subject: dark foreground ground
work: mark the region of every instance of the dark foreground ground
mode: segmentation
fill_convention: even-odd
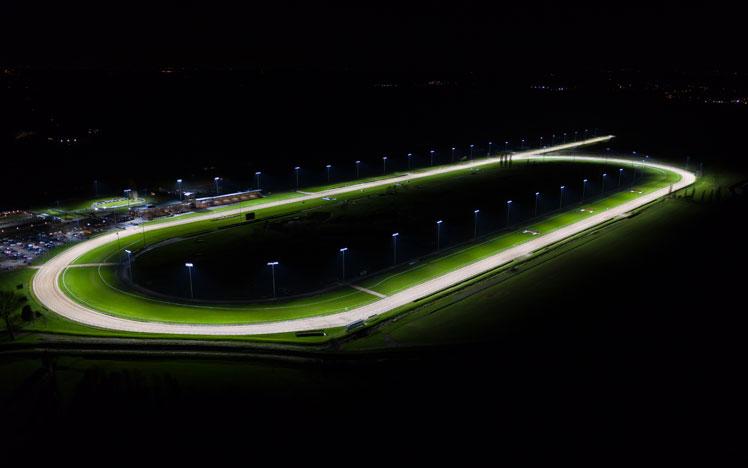
[[[746,459],[741,447],[745,388],[742,384],[745,343],[745,236],[741,222],[746,213],[745,200],[737,197],[717,203],[670,200],[553,254],[553,258],[506,276],[480,295],[422,310],[356,341],[346,343],[330,358],[305,361],[167,356],[133,358],[99,355],[0,356],[2,419],[8,446],[42,443],[47,447],[88,454],[100,450],[125,450],[129,453],[148,447],[166,454],[215,449],[261,454],[273,448],[281,461],[292,455],[321,460],[353,450],[394,461],[400,448],[422,458],[454,452],[463,460],[500,460],[510,453],[526,459],[567,457],[645,462]]]

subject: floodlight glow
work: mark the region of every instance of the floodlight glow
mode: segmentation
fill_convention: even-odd
[[[193,263],[188,263],[190,262],[186,263],[185,262],[185,266],[189,268],[192,268],[194,266]]]
[[[220,177],[214,177],[214,181],[216,181],[220,180]]]
[[[339,249],[340,252],[344,252],[348,250],[348,248],[346,247],[342,248]]]
[[[267,265],[270,266],[274,266],[279,264],[279,262],[278,261],[274,261],[272,262],[268,262]]]
[[[540,192],[536,192],[535,195],[538,196],[540,195]]]
[[[182,179],[177,179],[177,183],[182,183]]]
[[[332,167],[329,163],[328,165],[327,163],[326,168],[331,168]]]
[[[563,185],[559,187],[561,188],[559,189],[563,189],[561,190],[565,189],[565,185]]]
[[[124,250],[128,255],[133,253],[132,252],[132,251],[127,249]]]
[[[384,157],[381,159],[386,160],[389,158],[387,156],[382,156]]]
[[[394,234],[393,232],[392,237],[398,237],[399,235],[399,233],[397,232],[395,233]]]
[[[588,182],[588,179],[583,179],[583,182],[586,183]]]
[[[261,175],[261,173],[262,172],[258,171],[254,174],[257,175]]]
[[[476,214],[480,212],[480,211],[481,210],[477,209],[475,210],[474,211],[475,215]]]
[[[298,166],[294,167],[294,170],[298,170],[297,171],[301,169],[299,168],[301,167]]]
[[[442,224],[443,222],[443,220],[438,220],[437,219],[436,224]]]
[[[508,205],[512,204],[512,200],[508,200],[507,202],[507,206]]]

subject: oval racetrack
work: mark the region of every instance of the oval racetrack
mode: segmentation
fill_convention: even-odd
[[[254,335],[316,330],[343,326],[395,309],[496,268],[506,263],[643,206],[695,182],[695,174],[676,167],[650,162],[642,162],[637,164],[672,172],[680,175],[680,180],[672,185],[643,195],[635,199],[544,235],[537,236],[530,241],[499,252],[489,257],[363,306],[343,312],[290,320],[248,324],[183,324],[134,320],[110,315],[77,303],[62,291],[59,280],[66,268],[80,256],[93,249],[116,240],[114,231],[83,242],[64,251],[41,266],[33,278],[33,292],[40,303],[50,310],[70,320],[93,327],[121,331],[141,333],[189,335]],[[356,184],[298,197],[255,205],[251,209],[256,210],[401,182],[476,167],[498,163],[501,158],[493,157],[375,181]],[[604,136],[583,141],[515,154],[511,157],[515,161],[541,157],[546,160],[569,161],[583,161],[623,164],[632,164],[630,159],[594,157],[581,157],[543,154],[609,140],[613,136]],[[144,227],[146,232],[162,229],[182,224],[240,214],[240,208],[211,213],[185,219],[169,221]],[[132,227],[119,231],[120,238],[139,234],[143,228]]]

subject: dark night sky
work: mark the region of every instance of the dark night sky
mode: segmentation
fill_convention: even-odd
[[[585,65],[705,68],[744,68],[738,48],[741,42],[741,14],[712,2],[696,8],[683,6],[678,2],[616,3],[592,5],[564,2],[524,2],[506,6],[502,2],[442,1],[390,2],[309,2],[278,0],[272,2],[176,1],[75,1],[6,0],[0,18],[0,62],[13,65],[69,67],[144,67],[170,65],[200,65],[275,68],[300,68],[380,70],[501,70],[508,66],[540,68]]]

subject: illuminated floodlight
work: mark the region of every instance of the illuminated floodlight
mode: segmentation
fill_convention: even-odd
[[[443,222],[443,220],[438,220],[437,219],[436,224],[442,224]]]
[[[275,266],[279,264],[279,262],[278,261],[274,261],[272,262],[268,262],[267,265],[270,266]]]
[[[342,248],[339,249],[340,252],[344,252],[348,250],[348,248],[346,247]]]
[[[194,266],[193,263],[188,262],[184,264],[186,265],[185,266],[188,268],[192,268]]]

